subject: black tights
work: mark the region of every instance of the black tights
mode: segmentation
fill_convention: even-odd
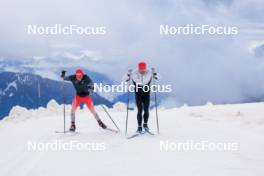
[[[138,126],[142,126],[142,113],[144,109],[144,116],[143,114],[144,119],[144,123],[148,124],[149,114],[149,110],[150,98],[150,94],[148,93],[144,93],[138,94],[140,93],[136,94],[138,93],[135,94],[136,102],[136,103],[138,110],[137,116]]]

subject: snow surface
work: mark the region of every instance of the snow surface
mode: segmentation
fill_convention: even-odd
[[[12,87],[17,91],[18,87],[17,89],[17,85],[16,81],[12,81],[14,82],[9,83],[6,88],[2,91],[1,89],[0,91],[0,95],[5,95],[7,91],[8,92]],[[9,96],[13,96],[13,93],[10,93]]]
[[[0,122],[0,137],[1,141],[0,150],[0,176],[36,176],[40,175],[55,176],[82,176],[93,175],[97,176],[104,175],[126,175],[130,176],[141,175],[149,175],[154,176],[158,175],[203,176],[264,176],[264,103],[241,104],[235,105],[213,105],[209,103],[207,105],[198,107],[189,107],[185,106],[180,108],[164,109],[159,110],[160,134],[155,136],[145,135],[129,140],[124,135],[126,111],[126,106],[121,103],[116,104],[113,109],[109,109],[109,112],[122,130],[122,134],[117,134],[99,129],[96,122],[86,108],[77,111],[77,127],[79,134],[62,134],[54,133],[54,130],[63,130],[63,106],[58,104],[53,100],[48,104],[47,108],[40,108],[36,110],[30,110],[17,106],[12,109],[8,117]],[[204,140],[212,142],[234,142],[238,144],[238,150],[232,151],[160,151],[160,141],[183,142],[190,140],[198,142]],[[105,143],[105,151],[80,151],[76,150],[68,151],[29,151],[27,147],[28,141],[38,141],[47,143],[57,140],[67,143],[73,140],[83,143]],[[136,111],[129,111],[129,127],[128,131],[130,135],[136,130]],[[114,127],[104,111],[99,105],[96,109],[103,120],[109,126]],[[150,128],[156,133],[155,111],[151,111],[150,118]],[[70,106],[66,105],[67,121],[66,127],[69,128],[69,122]]]

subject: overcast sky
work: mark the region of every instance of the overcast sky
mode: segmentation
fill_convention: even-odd
[[[260,0],[166,0],[159,1],[147,0],[135,0],[131,1],[119,0],[104,0],[76,0],[72,1],[58,0],[47,0],[43,1],[29,0],[12,0],[1,2],[0,13],[0,58],[5,59],[28,59],[36,58],[36,62],[32,63],[33,67],[52,66],[55,70],[57,65],[49,64],[55,61],[66,64],[75,65],[80,64],[89,69],[107,74],[116,80],[120,79],[127,69],[135,67],[138,62],[142,60],[146,61],[150,67],[156,67],[165,82],[173,84],[173,98],[169,101],[175,103],[202,104],[208,101],[219,103],[243,101],[249,97],[258,97],[264,95],[264,64],[263,60],[264,28],[264,2]],[[239,26],[239,34],[234,36],[215,36],[205,35],[199,36],[193,35],[163,36],[158,33],[160,24],[179,26],[189,24],[199,25],[203,24]],[[106,36],[80,36],[76,35],[70,36],[31,36],[26,33],[28,24],[50,26],[55,24],[89,26],[106,26]],[[256,56],[255,48],[261,53]]]

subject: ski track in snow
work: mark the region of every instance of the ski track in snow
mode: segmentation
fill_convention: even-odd
[[[141,175],[179,175],[183,176],[187,175],[204,176],[208,175],[221,176],[225,175],[240,176],[246,176],[250,175],[259,176],[263,176],[264,172],[264,142],[263,138],[264,126],[264,103],[253,103],[255,104],[231,105],[210,105],[198,107],[186,107],[170,109],[160,109],[159,113],[160,129],[160,135],[151,136],[147,134],[128,140],[124,134],[126,111],[108,110],[121,129],[121,133],[117,134],[100,129],[96,122],[86,108],[77,112],[76,122],[78,134],[60,134],[54,132],[63,130],[62,107],[56,104],[50,105],[45,109],[30,111],[24,117],[25,110],[19,112],[19,108],[11,113],[16,118],[8,117],[6,120],[0,121],[0,137],[1,141],[0,150],[0,175],[17,176],[53,175],[58,176],[76,175],[80,176],[93,175],[126,175],[130,176]],[[160,151],[160,141],[181,142],[186,142],[186,140],[200,141],[204,140],[212,142],[238,142],[239,151]],[[55,140],[59,140],[66,142],[73,140],[83,143],[88,142],[105,142],[106,151],[28,151],[27,146],[28,141],[51,142]],[[129,120],[128,137],[136,131],[136,111],[129,111]],[[151,110],[149,127],[156,133],[155,112]],[[103,120],[109,127],[114,128],[114,126],[105,113],[99,110],[99,114]],[[68,128],[70,119],[69,114],[69,108],[67,105],[67,119],[66,128]]]

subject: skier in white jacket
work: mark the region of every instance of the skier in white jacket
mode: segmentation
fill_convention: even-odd
[[[153,79],[158,79],[157,74],[154,69],[153,67],[150,72],[147,68],[147,64],[144,62],[140,62],[138,65],[138,69],[133,72],[130,69],[128,72],[125,76],[124,81],[128,82],[131,80],[135,87],[135,98],[138,111],[137,116],[138,127],[137,130],[138,133],[142,133],[142,121],[144,121],[143,126],[143,127],[145,131],[149,131],[148,124],[149,115],[150,95],[150,85]],[[144,111],[143,118],[142,116],[143,110]]]

